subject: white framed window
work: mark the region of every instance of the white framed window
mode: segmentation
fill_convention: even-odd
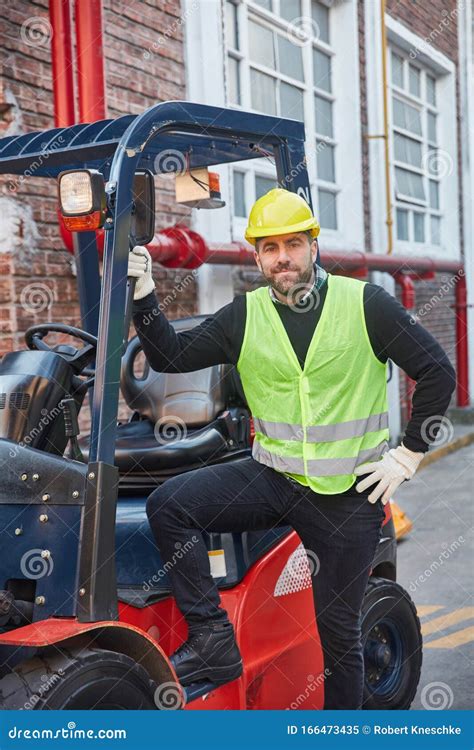
[[[388,40],[387,58],[389,121],[389,146],[394,252],[445,258],[460,258],[460,241],[457,122],[456,117],[456,64],[437,48],[386,13],[384,17]],[[387,243],[385,176],[382,140],[372,139],[369,144],[371,231],[373,252],[386,252]],[[365,5],[367,90],[381,92],[380,28],[382,21],[379,7],[370,3]],[[381,96],[368,97],[368,133],[377,134],[383,132],[383,105]]]
[[[227,103],[231,106],[304,121],[306,136],[305,147],[315,212],[327,238],[334,237],[333,245],[340,247],[343,236],[341,217],[345,211],[348,221],[347,238],[353,247],[362,247],[362,180],[353,176],[360,170],[360,123],[357,60],[357,11],[348,3],[338,3],[328,0],[225,0],[225,16]],[[232,178],[235,202],[233,234],[241,238],[243,227],[241,213],[244,203],[248,210],[254,199],[260,195],[262,186],[275,184],[275,169],[270,160],[261,159],[232,166],[237,175]],[[335,96],[343,81],[351,87],[351,95]],[[347,70],[348,49],[353,51],[355,63]],[[254,176],[247,180],[242,175],[250,170]],[[340,68],[333,66],[340,53]],[[354,223],[355,207],[361,206]],[[245,190],[245,199],[241,198],[241,190]],[[347,122],[355,123],[349,130]],[[353,222],[349,228],[349,215]],[[341,136],[346,139],[341,145]]]
[[[440,184],[443,177],[444,163],[440,158],[438,133],[439,111],[437,104],[437,83],[435,73],[407,52],[392,44],[389,57],[390,86],[391,158],[395,206],[395,236],[398,241],[437,246],[441,244],[441,223],[443,215],[440,199]]]

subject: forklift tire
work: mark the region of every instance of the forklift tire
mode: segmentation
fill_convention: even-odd
[[[374,710],[404,710],[409,709],[416,693],[421,673],[422,657],[422,641],[421,626],[414,603],[404,588],[395,582],[381,578],[373,577],[369,580],[362,608],[361,624],[365,669],[363,708]]]
[[[0,681],[0,706],[5,709],[42,710],[75,709],[102,710],[158,710],[154,700],[156,685],[142,666],[124,654],[98,648],[92,645],[76,651],[62,650],[48,648],[37,656],[18,665]]]

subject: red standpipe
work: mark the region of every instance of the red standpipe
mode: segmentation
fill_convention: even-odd
[[[75,18],[77,49],[77,61],[79,104],[79,122],[92,122],[106,118],[106,104],[104,70],[103,40],[102,27],[102,5],[101,0],[75,0]]]
[[[470,405],[469,388],[468,357],[468,347],[467,292],[465,274],[461,272],[457,279],[455,287],[456,304],[454,306],[456,317],[456,343],[457,365],[456,369],[457,373],[457,405],[462,408]]]
[[[49,8],[52,31],[52,38],[51,42],[54,108],[54,119],[56,127],[66,127],[72,125],[76,122],[75,109],[71,24],[69,0],[50,0]]]
[[[400,284],[402,303],[405,308],[409,311],[414,310],[416,297],[413,279],[408,274],[398,272],[393,275],[396,282]],[[412,409],[412,397],[417,382],[413,380],[404,372],[405,386],[405,390],[402,402],[402,408],[403,418],[406,424],[411,417]]]

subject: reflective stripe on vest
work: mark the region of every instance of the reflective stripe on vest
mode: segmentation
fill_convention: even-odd
[[[363,436],[367,433],[379,430],[388,427],[388,412],[367,416],[369,417],[328,425],[315,425],[306,427],[306,441],[314,443],[329,442]],[[304,429],[302,425],[272,422],[253,417],[255,430],[274,440],[302,440],[304,435]]]
[[[312,459],[307,461],[307,470],[310,475],[321,476],[334,476],[344,474],[353,474],[355,467],[362,463],[378,460],[389,448],[389,443],[385,440],[376,447],[360,451],[358,456],[332,459]],[[263,448],[258,442],[254,441],[252,449],[252,455],[254,459],[278,471],[294,474],[304,475],[305,471],[304,460],[296,457],[280,456]]]

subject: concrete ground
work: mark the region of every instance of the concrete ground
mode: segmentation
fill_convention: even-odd
[[[474,702],[474,606],[473,593],[474,563],[473,540],[474,498],[474,441],[454,452],[450,452],[419,471],[412,480],[400,487],[394,498],[413,522],[413,529],[398,545],[398,582],[407,589],[415,603],[421,620],[424,644],[422,676],[412,709],[435,707],[449,709],[472,709]],[[454,440],[473,432],[473,426],[460,425],[455,427]]]

